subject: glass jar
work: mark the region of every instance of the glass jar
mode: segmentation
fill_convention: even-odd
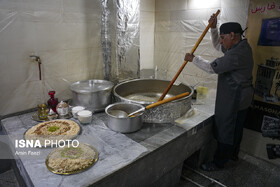
[[[197,104],[205,104],[207,97],[208,92],[208,88],[207,87],[199,86],[198,86],[196,90],[197,90],[197,94],[196,98]]]
[[[37,109],[38,107],[38,118],[41,120],[47,120],[48,112],[49,111],[46,104],[38,104]]]

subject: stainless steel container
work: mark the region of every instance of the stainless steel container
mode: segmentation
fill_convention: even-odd
[[[162,94],[169,84],[171,82],[166,80],[150,79],[133,79],[135,80],[130,80],[119,84],[114,87],[113,93],[116,99],[116,101],[123,102],[141,104],[144,106],[151,104],[157,100]],[[159,106],[145,111],[143,115],[143,121],[149,123],[167,123],[172,122],[186,113],[191,107],[191,100],[193,92],[192,88],[186,85],[181,83],[180,85],[173,85],[169,91],[165,98],[170,97],[186,92],[190,92],[190,95],[186,97],[167,103],[163,104]],[[156,100],[152,102],[148,101],[134,100],[130,96],[134,94],[142,95],[144,98],[147,97],[155,98]]]
[[[131,117],[121,118],[114,115],[114,111],[119,110],[123,111],[129,114],[139,109],[144,109],[143,105],[131,103],[125,103],[121,102],[119,103],[115,103],[110,105],[105,108],[105,112],[108,116],[108,121],[106,125],[111,129],[114,131],[124,133],[129,133],[134,132],[140,129],[141,129],[143,123],[142,122],[142,114],[140,114],[134,117]]]
[[[89,110],[93,112],[104,111],[104,110],[111,102],[112,96],[111,98],[112,89],[114,85],[112,82],[104,80],[87,80],[85,81],[80,81],[73,83],[70,87],[70,88],[72,92],[72,101],[71,105],[76,106],[82,106]]]

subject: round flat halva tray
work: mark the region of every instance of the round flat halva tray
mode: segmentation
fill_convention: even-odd
[[[74,121],[70,120],[62,119],[58,119],[60,120],[53,120],[39,123],[39,124],[33,126],[27,130],[24,134],[24,138],[27,140],[39,141],[42,148],[43,147],[48,147],[54,144],[55,143],[64,143],[77,137],[78,134],[80,133],[81,129],[80,125]]]
[[[76,147],[72,146],[68,147],[68,146],[61,148],[62,147],[57,148],[50,153],[46,159],[45,163],[49,171],[50,171],[56,174],[65,175],[69,175],[79,173],[85,171],[91,167],[98,161],[99,155],[98,151],[92,146],[87,144],[81,143]]]

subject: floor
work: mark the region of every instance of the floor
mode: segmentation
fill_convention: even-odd
[[[0,187],[19,187],[19,185],[15,176],[15,174],[13,170],[14,169],[11,169],[5,172],[0,174]]]
[[[218,171],[207,172],[202,170],[198,167],[194,165],[194,158],[190,158],[185,162],[180,182],[179,187],[206,186],[210,187],[214,186],[241,187],[280,187],[280,167],[267,162],[267,161],[262,160],[240,152],[238,161],[231,161],[226,165],[227,167]]]
[[[256,158],[246,154],[240,153],[239,157],[239,161],[230,161],[225,169],[219,170],[221,171],[207,172],[203,171],[193,164],[195,159],[192,157],[185,162],[180,182],[178,187],[193,187],[197,186],[210,187],[226,186],[231,187],[280,187],[280,167],[278,167],[265,161]],[[11,169],[1,174],[0,175],[0,187],[20,187],[16,179],[14,171]]]

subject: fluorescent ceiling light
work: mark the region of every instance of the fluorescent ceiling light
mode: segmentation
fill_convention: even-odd
[[[214,8],[220,7],[221,0],[187,0],[189,1],[188,5],[189,3],[189,9],[199,9]]]

